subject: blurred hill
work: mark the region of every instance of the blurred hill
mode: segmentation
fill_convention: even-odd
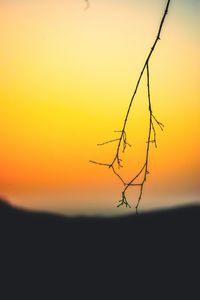
[[[33,212],[13,207],[5,201],[0,200],[0,214],[1,272],[3,276],[2,286],[9,286],[3,299],[14,299],[7,296],[14,289],[17,298],[21,299],[27,289],[28,293],[24,298],[29,299],[34,295],[34,299],[48,299],[51,295],[55,299],[153,299],[200,299],[199,286],[198,288],[200,250],[199,241],[200,217],[200,206],[196,205],[151,213],[147,213],[137,216],[133,215],[109,218],[66,217],[50,214]],[[0,297],[3,290],[0,289]]]

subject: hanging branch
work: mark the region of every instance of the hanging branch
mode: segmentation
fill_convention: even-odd
[[[150,83],[149,66],[149,62],[159,40],[163,26],[168,10],[171,0],[168,0],[166,5],[165,10],[160,23],[157,35],[148,55],[144,64],[142,70],[140,74],[134,91],[129,104],[124,120],[123,125],[121,130],[116,132],[120,133],[118,138],[109,140],[102,143],[98,144],[98,146],[102,146],[109,143],[117,142],[115,154],[112,162],[108,164],[89,160],[92,163],[105,166],[111,169],[115,176],[117,176],[125,186],[124,190],[122,192],[122,197],[119,201],[118,207],[125,205],[127,207],[131,207],[127,200],[126,193],[129,187],[134,186],[139,186],[140,190],[138,200],[136,206],[136,214],[138,211],[138,209],[143,193],[144,184],[149,173],[148,168],[149,154],[150,144],[154,144],[157,148],[156,133],[155,125],[157,125],[162,131],[164,126],[162,123],[157,120],[152,111],[151,99],[150,94]],[[137,174],[126,184],[123,179],[118,173],[115,169],[116,164],[119,170],[122,166],[121,153],[125,152],[126,146],[131,146],[127,141],[126,129],[127,123],[132,106],[139,86],[145,70],[146,68],[147,74],[147,88],[148,92],[149,114],[149,127],[147,144],[146,153],[146,159],[144,164]],[[143,173],[144,175],[143,179],[141,183],[135,183],[135,180]]]
[[[147,176],[149,173],[148,169],[149,155],[150,143],[154,144],[156,148],[157,147],[156,138],[156,133],[155,126],[154,122],[159,126],[162,131],[164,126],[164,125],[156,119],[154,115],[153,114],[151,101],[150,88],[150,77],[149,70],[149,66],[148,62],[146,66],[147,76],[147,80],[148,100],[149,120],[149,127],[147,144],[146,153],[145,163],[141,169],[133,179],[127,183],[123,191],[122,192],[122,198],[119,202],[118,207],[125,204],[125,205],[130,207],[126,197],[126,193],[127,189],[131,186],[139,186],[140,190],[138,199],[135,209],[136,207],[136,213],[138,212],[138,208],[142,197],[144,185],[146,181]],[[134,183],[135,181],[143,172],[144,174],[143,179],[141,183]],[[153,132],[153,139],[151,139],[151,138]]]

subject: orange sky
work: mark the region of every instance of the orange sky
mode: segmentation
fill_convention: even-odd
[[[120,130],[126,110],[142,66],[154,39],[164,7],[163,1],[156,0],[148,1],[108,1],[92,0],[90,10],[84,10],[85,1],[53,0],[30,1],[14,0],[0,2],[0,83],[0,105],[1,109],[0,128],[0,194],[14,203],[25,207],[69,214],[110,214],[131,212],[125,209],[116,209],[117,202],[120,198],[121,184],[106,168],[90,164],[91,159],[110,163],[114,154],[114,144],[98,148],[95,144],[117,137],[113,130]],[[158,132],[158,148],[150,151],[150,176],[145,188],[141,209],[150,209],[182,204],[199,200],[199,130],[200,122],[199,47],[199,21],[197,0],[193,0],[189,3],[185,1],[173,1],[163,29],[162,36],[150,63],[152,100],[154,113],[165,125],[164,133]],[[128,139],[133,146],[123,156],[125,166],[122,174],[128,179],[136,173],[144,158],[147,123],[145,122],[147,98],[145,80],[143,80],[137,96],[127,129]],[[137,196],[134,191],[130,191],[129,196],[130,203],[134,206]]]

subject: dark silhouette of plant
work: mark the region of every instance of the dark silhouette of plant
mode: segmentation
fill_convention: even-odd
[[[124,186],[124,188],[122,191],[121,198],[117,207],[125,205],[127,207],[131,207],[127,199],[126,191],[131,187],[139,187],[139,194],[136,206],[135,205],[136,213],[138,213],[138,209],[143,193],[145,183],[147,179],[147,175],[149,174],[149,153],[150,145],[153,144],[157,148],[156,129],[156,125],[163,131],[164,126],[155,116],[152,109],[152,106],[150,90],[150,75],[149,64],[150,60],[160,38],[161,33],[165,20],[171,0],[168,0],[159,26],[158,32],[150,51],[146,59],[141,72],[137,81],[135,89],[132,96],[124,119],[122,128],[120,131],[116,131],[119,133],[119,137],[96,145],[101,146],[110,143],[117,142],[116,150],[113,159],[111,163],[103,163],[91,160],[89,161],[92,163],[108,167],[114,174],[116,176],[120,179]],[[146,155],[145,161],[141,168],[135,176],[127,183],[123,179],[116,170],[115,165],[120,169],[122,165],[121,153],[125,152],[127,146],[131,146],[127,141],[126,126],[129,118],[129,114],[139,86],[145,71],[146,71],[147,88],[148,98],[149,123],[148,138],[147,140]],[[143,173],[143,178],[139,184],[136,181]]]

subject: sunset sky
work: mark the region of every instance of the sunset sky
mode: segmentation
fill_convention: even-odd
[[[0,122],[0,195],[14,204],[33,209],[58,212],[64,214],[114,214],[134,212],[138,190],[130,189],[128,195],[132,210],[124,208],[116,208],[122,187],[121,183],[107,168],[89,163],[89,159],[109,163],[114,158],[116,143],[98,147],[97,143],[119,137],[115,131],[121,129],[126,111],[142,67],[154,41],[167,0],[90,0],[90,8],[85,10],[85,0],[0,0]],[[150,62],[151,90],[153,111],[156,116],[165,126],[164,131],[157,130],[157,138],[158,148],[151,146],[150,157],[150,172],[141,203],[141,210],[157,209],[196,202],[200,202],[200,116],[200,2],[196,0],[172,0],[159,42]],[[142,81],[130,115],[127,130],[127,138],[132,146],[122,155],[124,167],[120,174],[128,180],[137,173],[144,160],[148,126],[147,117],[148,103],[145,76]]]

